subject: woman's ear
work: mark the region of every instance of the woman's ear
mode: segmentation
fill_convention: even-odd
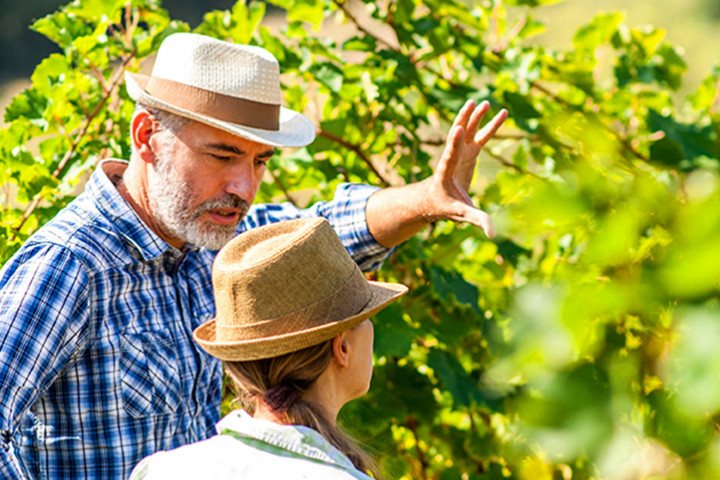
[[[135,150],[141,159],[147,162],[152,162],[156,159],[150,144],[150,140],[155,130],[155,121],[149,112],[145,111],[140,111],[133,117],[131,127],[131,139]]]
[[[350,343],[347,337],[347,331],[341,333],[332,339],[332,349],[333,357],[338,364],[342,367],[348,367],[350,359]]]

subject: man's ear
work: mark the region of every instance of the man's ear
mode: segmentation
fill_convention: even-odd
[[[340,367],[349,367],[350,349],[350,343],[347,337],[347,332],[343,332],[332,339],[332,351],[333,357]]]
[[[145,111],[139,111],[133,118],[131,126],[131,138],[135,150],[141,159],[147,162],[153,162],[155,159],[155,155],[150,145],[150,139],[155,131],[155,121],[149,112]]]

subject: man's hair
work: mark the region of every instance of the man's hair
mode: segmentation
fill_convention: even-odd
[[[186,125],[192,122],[192,120],[182,116],[154,107],[150,107],[140,103],[137,103],[133,115],[133,120],[137,114],[143,111],[147,111],[157,122],[160,128],[160,131],[164,133],[166,132],[176,134]],[[174,140],[174,135],[167,135],[165,140],[170,142]]]
[[[239,389],[238,399],[246,410],[253,415],[258,404],[269,390],[280,385],[291,387],[297,393],[297,398],[283,411],[274,413],[287,424],[302,425],[316,430],[336,448],[348,457],[358,470],[370,474],[375,478],[380,478],[378,465],[371,456],[360,447],[355,439],[341,430],[329,419],[328,415],[322,407],[303,398],[306,391],[320,376],[330,364],[332,353],[332,339],[323,343],[273,358],[239,362],[225,362],[226,371]]]

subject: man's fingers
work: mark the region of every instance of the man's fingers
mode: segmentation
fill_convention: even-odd
[[[475,136],[479,126],[482,119],[489,110],[490,109],[490,105],[488,101],[483,101],[473,110],[466,128],[467,134],[466,141],[470,141]]]
[[[508,110],[503,109],[475,135],[474,140],[479,146],[484,146],[487,142],[496,132],[504,122],[508,115]]]
[[[465,140],[465,129],[461,126],[454,126],[451,130],[448,136],[445,149],[441,158],[436,168],[436,172],[443,178],[451,178],[454,174],[460,159],[459,149]]]
[[[494,238],[496,234],[496,231],[494,223],[489,215],[483,211],[468,205],[462,205],[461,212],[457,215],[452,215],[447,217],[448,219],[456,222],[467,223],[474,225],[483,229],[485,235],[489,238]]]
[[[467,101],[460,110],[457,115],[451,128],[455,128],[457,126],[461,126],[466,129],[473,113],[475,109],[475,101],[471,99]]]

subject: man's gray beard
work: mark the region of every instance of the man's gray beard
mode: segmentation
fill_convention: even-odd
[[[191,210],[196,198],[190,186],[179,178],[173,166],[171,158],[164,153],[156,158],[156,175],[148,182],[148,200],[151,214],[160,224],[168,234],[186,243],[212,250],[220,250],[235,234],[237,225],[246,214],[249,206],[246,202],[235,195],[226,193],[219,197],[204,202]],[[199,218],[203,212],[219,208],[232,208],[241,210],[238,222],[234,225],[220,225],[209,222],[202,222]]]

